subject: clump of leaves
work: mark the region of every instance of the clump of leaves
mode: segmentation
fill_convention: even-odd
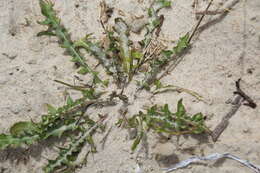
[[[74,101],[69,97],[68,97],[66,105],[58,108],[57,109],[52,106],[48,104],[47,105],[48,110],[48,114],[41,116],[41,121],[36,123],[37,122],[28,121],[18,122],[13,125],[10,129],[10,134],[0,134],[0,149],[4,149],[8,147],[17,147],[25,145],[30,145],[39,141],[44,140],[52,136],[61,137],[65,131],[73,131],[78,130],[81,122],[78,121],[88,106],[102,101],[96,99],[92,100],[89,100],[89,97],[93,99],[98,96],[93,94],[81,98]]]
[[[141,111],[136,115],[128,119],[120,119],[119,124],[126,122],[126,128],[133,128],[137,129],[137,134],[135,138],[134,142],[132,146],[132,150],[135,150],[138,145],[145,134],[152,130],[157,133],[163,133],[173,135],[191,134],[195,134],[208,133],[209,131],[205,124],[205,117],[202,113],[198,113],[193,115],[189,115],[186,111],[181,98],[178,102],[177,107],[177,112],[174,113],[169,110],[168,103],[163,106],[159,106],[155,105],[147,109],[145,113]]]
[[[185,36],[181,37],[176,46],[171,50],[163,50],[158,57],[158,58],[153,59],[150,63],[150,69],[145,75],[145,77],[141,83],[139,84],[140,86],[138,90],[142,89],[144,88],[149,90],[149,86],[156,81],[157,78],[156,77],[169,62],[177,60],[177,56],[181,54],[189,45],[188,40],[189,40],[189,36],[188,32]]]
[[[101,99],[103,93],[95,91],[96,84],[101,83],[107,87],[108,81],[100,78],[98,72],[94,71],[86,62],[86,60],[80,50],[84,49],[90,54],[94,56],[105,69],[108,75],[112,75],[120,87],[125,87],[132,79],[135,74],[139,72],[141,66],[145,64],[149,65],[149,70],[145,74],[144,78],[140,84],[139,90],[144,88],[149,89],[151,84],[156,84],[156,93],[163,92],[158,89],[168,89],[173,86],[168,86],[164,87],[157,78],[162,69],[172,61],[176,61],[189,45],[190,38],[188,34],[180,38],[176,46],[170,50],[159,50],[158,54],[151,56],[146,51],[153,37],[158,37],[164,19],[163,15],[157,15],[162,8],[167,8],[171,6],[171,2],[167,0],[155,0],[148,10],[148,20],[145,26],[146,30],[145,36],[139,43],[140,49],[134,47],[133,41],[129,39],[130,34],[130,30],[123,18],[115,18],[115,24],[111,30],[105,29],[106,37],[108,44],[104,45],[99,42],[94,42],[90,34],[77,41],[72,41],[71,37],[68,31],[57,16],[53,2],[46,0],[39,0],[42,15],[45,16],[45,20],[38,23],[48,27],[48,29],[38,33],[38,36],[54,36],[58,38],[60,46],[65,49],[67,54],[71,56],[73,61],[81,68],[77,73],[84,74],[90,73],[93,78],[93,84],[89,89],[79,86],[75,86],[56,80],[55,81],[81,92],[83,96],[75,101],[68,97],[66,105],[56,109],[52,106],[48,104],[48,113],[42,116],[39,122],[26,121],[15,123],[10,129],[10,134],[0,134],[0,149],[4,149],[11,147],[27,146],[48,138],[52,136],[61,138],[65,134],[71,138],[68,142],[68,147],[59,147],[60,152],[57,158],[49,161],[43,170],[47,173],[58,171],[67,171],[74,167],[74,162],[81,151],[85,143],[89,143],[91,147],[91,151],[95,151],[93,136],[97,129],[105,130],[101,124],[106,117],[102,117],[96,122],[84,114],[90,105],[114,105],[113,98],[117,97],[125,103],[129,100],[123,93],[124,89],[119,96],[116,92],[112,92],[111,97],[108,101]],[[165,133],[174,135],[189,134],[197,134],[204,133],[209,131],[204,122],[204,116],[200,113],[193,115],[187,114],[181,99],[178,104],[176,113],[172,113],[169,109],[167,104],[163,106],[153,106],[146,111],[146,113],[141,112],[128,119],[120,119],[118,123],[126,122],[128,128],[136,128],[138,133],[132,147],[133,151],[150,130],[152,130],[157,133]],[[196,95],[196,93],[180,88],[176,89],[181,90]]]
[[[171,7],[171,1],[165,0],[156,0],[158,1],[154,1],[150,8],[148,10],[148,14],[149,18],[148,23],[147,22],[145,29],[146,27],[146,31],[145,38],[141,41],[141,45],[142,43],[143,47],[147,47],[149,44],[152,38],[154,32],[157,28],[160,29],[160,25],[162,25],[163,20],[163,15],[159,16],[158,17],[158,12],[162,9]]]
[[[142,50],[136,50],[132,45],[133,41],[129,40],[130,31],[129,27],[122,18],[115,18],[115,24],[112,31],[106,30],[106,36],[109,41],[109,47],[104,47],[99,43],[94,43],[88,35],[84,38],[78,41],[73,42],[66,28],[61,24],[61,20],[58,18],[51,2],[44,0],[40,0],[40,5],[42,13],[46,18],[45,20],[39,23],[43,25],[47,25],[48,29],[37,34],[39,36],[46,35],[59,37],[58,38],[62,47],[66,49],[67,53],[73,57],[72,61],[73,61],[81,66],[80,73],[90,73],[93,75],[94,83],[98,83],[103,81],[98,77],[98,73],[94,71],[88,66],[80,52],[79,49],[83,48],[88,52],[96,57],[99,62],[105,68],[109,75],[111,75],[117,80],[118,86],[124,86],[131,81],[134,74],[145,62],[145,50],[150,43],[154,32],[157,28],[159,31],[164,18],[162,15],[158,17],[158,12],[163,8],[167,8],[171,6],[171,2],[167,0],[156,0],[148,10],[148,15],[149,17],[145,28],[147,30],[143,40],[139,43],[142,45]],[[154,58],[150,63],[150,71],[146,74],[144,79],[141,83],[141,89],[150,84],[155,80],[156,76],[167,63],[173,60],[172,55],[180,54],[188,45],[187,41],[189,37],[188,34],[181,38],[176,47],[171,50],[165,50],[161,52],[158,58]]]
[[[79,136],[73,139],[71,139],[69,146],[66,148],[61,148],[60,146],[60,152],[58,156],[55,160],[49,160],[48,163],[43,169],[45,173],[49,173],[53,172],[57,170],[62,171],[60,170],[64,171],[71,168],[72,167],[77,166],[73,164],[77,158],[78,154],[81,152],[82,148],[87,141],[93,148],[94,141],[93,143],[92,135],[98,127],[102,127],[101,122],[105,120],[106,117],[102,117],[102,119],[98,122],[94,122],[94,121],[89,119],[87,123],[81,127]],[[95,148],[94,150],[91,151],[95,151]]]
[[[75,160],[86,142],[90,144],[91,148],[91,152],[95,152],[94,144],[94,140],[91,138],[97,128],[104,130],[104,126],[101,126],[101,122],[107,117],[102,117],[100,121],[96,122],[88,117],[85,113],[88,107],[92,105],[103,106],[114,104],[113,100],[107,100],[109,101],[98,99],[103,93],[98,93],[91,89],[84,89],[80,88],[83,95],[84,96],[74,101],[68,96],[66,105],[58,108],[56,108],[48,104],[47,106],[48,110],[48,114],[41,116],[41,121],[36,123],[31,121],[27,121],[19,122],[15,123],[10,129],[10,134],[0,134],[0,149],[5,149],[9,147],[19,147],[28,146],[40,141],[48,139],[50,137],[56,137],[60,138],[65,134],[71,138],[68,148],[59,147],[60,151],[59,156],[54,160],[49,160],[49,164],[43,168],[46,173],[51,173],[58,169],[62,169],[69,168]]]

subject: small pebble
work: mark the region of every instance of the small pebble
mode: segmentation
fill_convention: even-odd
[[[247,71],[248,74],[253,74],[253,71],[256,69],[252,68],[248,68]]]
[[[255,21],[257,19],[256,16],[254,16],[250,18],[251,21]]]

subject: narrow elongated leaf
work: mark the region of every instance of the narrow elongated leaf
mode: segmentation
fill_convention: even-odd
[[[129,48],[129,43],[130,45],[129,38],[129,28],[125,22],[122,18],[116,18],[115,20],[115,24],[114,29],[117,34],[118,34],[118,38],[120,47],[120,56],[123,62],[123,66],[126,73],[129,74],[131,71],[133,64],[133,60],[131,56],[131,51]]]
[[[48,29],[37,34],[39,36],[47,35],[50,36],[56,36],[59,40],[61,47],[65,48],[67,53],[71,56],[72,56],[74,62],[78,63],[84,70],[81,69],[80,72],[81,74],[90,73],[93,75],[93,80],[98,81],[102,81],[95,72],[95,71],[91,69],[87,63],[86,63],[84,58],[80,53],[74,46],[73,42],[71,39],[70,35],[67,30],[61,23],[60,19],[57,17],[56,12],[53,8],[53,6],[54,6],[52,2],[47,0],[39,0],[42,14],[47,18],[42,22],[37,22],[40,24],[49,26],[48,27]],[[101,83],[99,82],[94,82],[97,83]]]
[[[182,117],[186,112],[183,104],[182,103],[182,99],[178,101],[177,108],[176,116],[178,117]]]

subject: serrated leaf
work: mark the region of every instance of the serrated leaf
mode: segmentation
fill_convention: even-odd
[[[157,3],[161,4],[161,8],[164,8],[171,7],[171,1],[165,0],[158,0]]]
[[[131,147],[131,150],[134,151],[137,147],[138,145],[141,141],[143,137],[144,133],[145,132],[141,132],[135,139]]]
[[[198,113],[192,116],[192,120],[196,122],[202,121],[204,118],[202,114],[203,113]]]
[[[67,105],[68,105],[72,106],[74,102],[72,98],[68,95],[67,100]]]
[[[157,79],[154,83],[156,87],[156,91],[157,90],[161,88],[163,88],[163,87],[162,83],[158,80]]]
[[[54,5],[51,1],[43,0],[39,0],[39,3],[41,8],[41,12],[44,16],[49,17],[50,17],[50,12],[54,11],[52,10]]]
[[[148,8],[148,14],[149,18],[148,22],[146,26],[146,31],[147,29],[145,36],[145,40],[144,38],[141,42],[143,46],[144,47],[146,48],[149,44],[152,38],[152,36],[156,28],[159,27],[161,22],[159,16],[158,17],[158,12],[163,8],[167,8],[171,6],[171,1],[163,0],[156,0],[158,1],[154,1],[154,2],[150,8]]]
[[[94,43],[89,39],[89,35],[86,37],[75,42],[74,43],[74,47],[77,48],[81,48],[85,49],[88,53],[92,54],[98,60],[100,64],[104,66],[109,74],[113,74],[116,73],[116,69],[114,65],[113,61],[110,61],[112,60],[108,58],[106,53],[98,43]]]
[[[74,130],[78,128],[77,124],[75,122],[73,123],[72,123],[68,125],[62,125],[62,126],[52,130],[47,133],[44,137],[44,139],[46,139],[51,136],[56,136],[60,138],[63,134],[65,132],[70,130]]]
[[[155,28],[160,25],[160,20],[158,19],[156,19],[152,22],[153,26],[154,28],[155,26]]]
[[[170,110],[169,111],[169,107],[168,104],[166,104],[161,108],[163,109],[161,109],[164,114],[165,117],[167,118],[171,118],[172,114]]]
[[[132,50],[131,53],[132,58],[137,59],[141,59],[141,58],[143,55],[140,51],[134,50]]]
[[[57,168],[66,167],[70,166],[72,162],[71,161],[70,159],[73,157],[77,157],[83,146],[82,143],[83,145],[86,141],[88,136],[90,136],[93,132],[100,124],[102,121],[101,122],[95,123],[95,125],[87,129],[76,139],[72,139],[72,140],[68,148],[66,149],[62,149],[59,154],[59,156],[54,160],[50,160],[48,163],[43,169],[45,173],[50,173],[54,172]]]
[[[47,18],[48,19],[46,19],[43,21],[37,21],[38,24],[43,25],[50,25],[52,21],[51,20]]]
[[[114,29],[117,34],[118,34],[119,44],[120,57],[123,63],[123,67],[125,72],[128,74],[131,72],[133,64],[133,60],[131,56],[131,52],[129,48],[130,41],[128,37],[129,37],[129,28],[125,21],[121,18],[116,18],[115,20],[115,24]]]
[[[0,134],[0,149],[4,149],[8,147],[16,147],[20,146],[24,144],[30,145],[32,144],[39,139],[39,136],[37,135],[32,136],[18,137],[13,137],[12,135]]]
[[[87,68],[83,67],[77,72],[80,74],[84,75],[90,72],[89,71]]]
[[[178,102],[177,106],[177,110],[176,115],[178,117],[182,117],[186,112],[185,108],[182,102],[182,100],[181,98]]]
[[[49,114],[56,114],[57,110],[56,108],[49,104],[46,104],[47,108]]]
[[[13,136],[18,137],[23,136],[27,134],[31,134],[36,131],[37,127],[34,123],[30,122],[18,122],[14,124],[10,129],[10,134]]]
[[[169,58],[173,55],[173,51],[169,50],[162,50],[162,52],[161,53],[168,58]]]
[[[96,76],[94,76],[93,79],[93,84],[97,84],[102,83],[104,82],[99,78]]]
[[[91,151],[92,153],[96,153],[97,151],[94,141],[92,137],[93,136],[88,136],[87,139],[88,144],[91,146]]]
[[[186,35],[180,38],[177,44],[173,49],[176,54],[180,54],[184,49],[188,47],[189,43],[188,42],[189,38],[189,34],[187,33]]]
[[[43,36],[56,36],[56,34],[54,32],[50,31],[42,31],[37,34],[38,37]]]
[[[66,49],[66,53],[67,53],[71,56],[72,56],[74,62],[75,62],[83,68],[82,70],[81,68],[80,74],[82,74],[91,73],[95,78],[99,78],[98,76],[93,73],[96,72],[92,70],[86,63],[84,58],[81,54],[78,49],[75,48],[72,40],[70,34],[69,34],[67,29],[62,25],[60,20],[57,16],[56,12],[53,8],[54,4],[51,2],[47,0],[41,0],[39,1],[40,5],[42,14],[46,17],[45,21],[44,21],[40,24],[48,25],[48,29],[49,30],[38,33],[38,36],[44,35],[48,35],[55,36],[59,39],[60,46]]]

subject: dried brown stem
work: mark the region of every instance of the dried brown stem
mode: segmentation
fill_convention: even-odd
[[[219,137],[227,127],[229,123],[229,119],[236,113],[242,104],[241,105],[243,98],[241,96],[237,96],[234,100],[232,104],[233,104],[233,105],[230,111],[223,117],[221,121],[215,128],[212,132],[211,135],[214,142],[216,142]]]
[[[248,102],[243,105],[245,105],[250,106],[248,107],[254,108],[257,106],[251,98],[241,90],[240,85],[241,78],[236,81],[236,91],[233,93],[238,95],[233,102],[233,105],[231,109],[222,119],[222,120],[215,128],[212,132],[211,135],[214,142],[216,142],[218,138],[226,128],[228,126],[229,120],[237,111],[240,107],[241,106],[243,101],[244,101]]]
[[[189,38],[188,42],[189,44],[191,40],[195,34],[199,27],[207,12],[210,6],[212,5],[213,1],[214,0],[211,0],[205,10],[205,13],[203,14],[195,27],[195,28]]]

